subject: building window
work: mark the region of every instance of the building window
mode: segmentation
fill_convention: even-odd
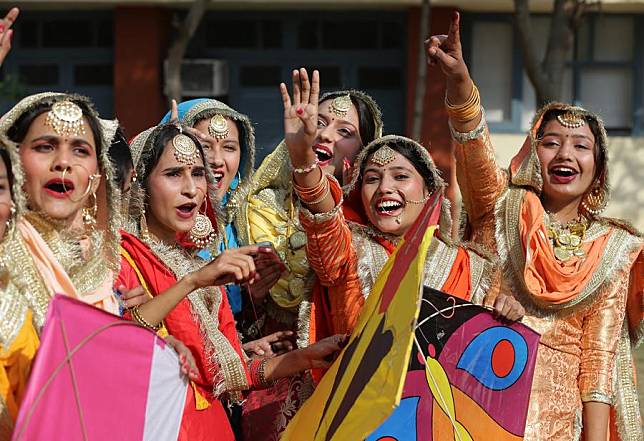
[[[205,24],[205,39],[206,47],[216,49],[247,49],[270,48],[280,48],[282,45],[282,23],[277,20],[248,20],[208,19]]]
[[[490,123],[499,123],[512,120],[512,81],[513,31],[511,23],[490,21],[474,22],[472,32],[471,69],[473,78],[479,88],[486,111],[486,115]]]
[[[615,132],[640,133],[644,130],[642,119],[637,117],[643,113],[644,100],[642,88],[637,75],[643,68],[644,40],[636,38],[639,26],[644,26],[644,16],[632,15],[612,15],[602,14],[589,17],[577,32],[574,49],[570,52],[562,83],[562,100],[578,104],[598,113],[603,119],[608,130]],[[511,15],[483,15],[471,17],[466,54],[473,78],[479,87],[490,125],[492,130],[517,132],[527,130],[535,113],[535,91],[520,61],[522,56],[513,26]],[[531,25],[538,59],[542,60],[547,46],[550,20],[547,15],[533,15]],[[606,38],[609,34],[620,38]]]

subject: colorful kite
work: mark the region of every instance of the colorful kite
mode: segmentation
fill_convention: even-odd
[[[422,301],[420,319],[415,332],[414,348],[400,404],[386,421],[368,437],[367,441],[439,440],[460,441],[480,440],[513,441],[523,439],[525,425],[539,338],[539,334],[519,323],[505,324],[494,318],[488,310],[426,287]]]
[[[13,440],[177,440],[187,391],[187,380],[181,375],[177,355],[163,340],[151,331],[85,304],[58,294],[51,303],[41,337],[41,345],[35,361],[13,434]]]
[[[414,324],[418,315],[424,265],[427,251],[435,230],[440,210],[440,196],[436,195],[426,205],[415,224],[407,233],[401,243],[388,260],[375,283],[347,345],[321,381],[315,391],[289,424],[281,439],[285,441],[314,440],[361,440],[375,430],[390,414],[400,399],[412,349]]]

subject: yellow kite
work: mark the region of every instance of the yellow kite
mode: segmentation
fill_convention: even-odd
[[[439,217],[441,197],[437,194],[428,202],[417,220],[384,266],[366,302],[357,324],[346,346],[323,378],[313,394],[295,416],[280,439],[288,441],[331,441],[362,440],[377,428],[392,412],[399,403],[409,362],[415,326],[418,317],[425,259]]]

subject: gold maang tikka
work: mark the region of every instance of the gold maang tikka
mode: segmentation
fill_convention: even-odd
[[[213,137],[219,140],[225,139],[229,135],[229,131],[228,124],[224,116],[220,114],[215,114],[210,120],[208,128],[209,134]]]
[[[187,165],[191,165],[195,163],[199,156],[198,150],[196,144],[190,137],[180,132],[172,140],[172,144],[174,148],[174,153],[176,160],[180,163]]]
[[[345,117],[353,104],[350,95],[342,95],[337,97],[333,99],[329,107],[329,111],[341,118]]]
[[[559,123],[563,126],[570,129],[574,129],[582,127],[585,123],[584,118],[578,114],[572,111],[567,111],[561,114],[556,117]]]
[[[375,152],[371,157],[370,161],[380,166],[386,165],[392,162],[396,159],[396,151],[387,145],[384,145]]]
[[[51,110],[48,112],[45,124],[51,126],[58,135],[63,136],[77,136],[86,134],[83,119],[83,113],[81,108],[76,104],[70,101],[60,101],[53,104]]]

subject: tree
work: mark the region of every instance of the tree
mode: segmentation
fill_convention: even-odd
[[[177,36],[168,49],[167,68],[165,81],[168,101],[174,99],[179,103],[182,98],[181,67],[185,54],[186,50],[191,39],[199,25],[204,15],[208,0],[195,0],[192,4],[185,18],[182,20],[177,19],[174,23],[176,30]]]
[[[554,4],[546,50],[543,59],[539,61],[537,55],[536,42],[533,38],[528,0],[514,0],[515,9],[514,20],[523,54],[523,65],[530,80],[535,90],[537,108],[548,102],[562,99],[562,85],[568,56],[573,48],[575,35],[587,12],[599,6],[599,0],[554,0]]]

